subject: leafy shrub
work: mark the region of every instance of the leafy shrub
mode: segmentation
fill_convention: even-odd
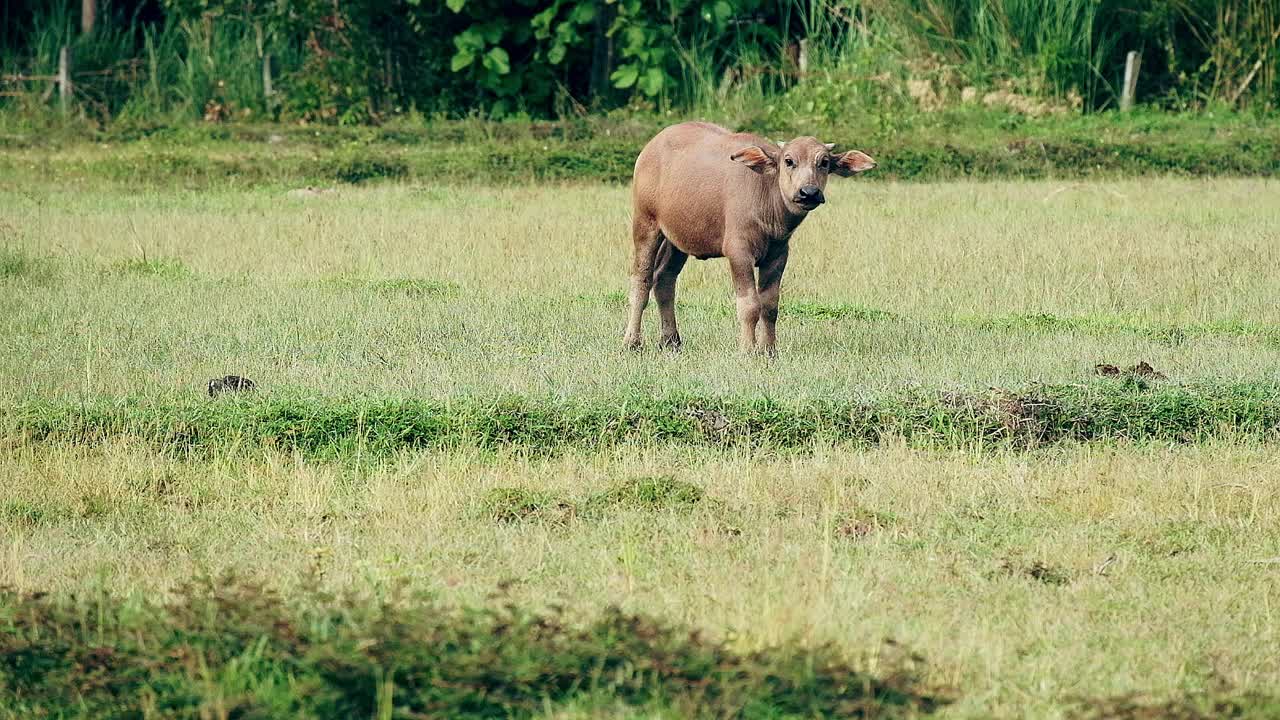
[[[407,163],[401,159],[387,155],[369,151],[357,152],[353,151],[339,154],[330,159],[319,162],[315,173],[321,176],[348,183],[359,183],[374,179],[396,179],[405,177],[409,172]]]

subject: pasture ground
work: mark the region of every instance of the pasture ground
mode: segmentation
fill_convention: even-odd
[[[1279,685],[1280,451],[1274,431],[1280,328],[1276,181],[1150,179],[1120,182],[832,183],[829,202],[798,231],[784,287],[779,360],[738,356],[725,264],[690,262],[678,289],[684,353],[621,352],[629,196],[621,186],[374,186],[298,196],[281,187],[136,190],[109,184],[68,191],[32,178],[0,184],[0,408],[0,586],[126,603],[166,598],[195,576],[251,578],[294,598],[322,588],[389,597],[401,584],[450,604],[482,607],[496,590],[520,607],[564,606],[570,618],[595,618],[607,604],[709,632],[735,652],[833,643],[844,661],[874,676],[903,670],[950,700],[941,717],[1034,717],[1161,712],[1136,706],[1172,701],[1189,716],[1272,717]],[[638,425],[604,444],[517,428],[544,407],[554,421],[575,403],[623,409],[655,402],[698,415],[692,431]],[[831,399],[872,406],[934,398],[921,412],[859,436],[815,430],[798,443],[793,419]],[[193,671],[202,708],[300,708],[302,689],[246,682],[243,662],[227,671]],[[364,410],[408,401],[471,413],[484,442],[460,436],[367,429]],[[289,428],[239,433],[225,422],[268,407],[323,408],[349,407],[356,424],[306,445]],[[690,699],[640,696],[635,710],[599,698],[512,707],[521,714],[579,717],[683,714]],[[1071,420],[1073,432],[1021,431],[1067,420],[991,409],[992,387],[1061,408],[1077,392],[1113,414]],[[233,372],[261,385],[254,395],[208,399],[204,382]],[[1150,362],[1164,377],[1096,377],[1094,364]],[[360,712],[390,717],[399,696],[387,689]],[[738,408],[708,421],[716,402]]]

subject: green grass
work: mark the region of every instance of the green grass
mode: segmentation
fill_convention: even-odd
[[[1170,393],[1212,394],[1213,388],[1273,384],[1280,361],[1277,260],[1271,229],[1280,225],[1280,207],[1257,201],[1276,191],[1271,180],[1167,180],[1106,183],[875,184],[835,180],[828,189],[831,200],[797,231],[784,285],[779,359],[771,363],[737,354],[727,269],[722,261],[690,263],[680,281],[678,311],[686,348],[677,356],[652,350],[657,325],[652,307],[646,322],[650,349],[634,356],[621,351],[629,205],[627,190],[613,187],[473,188],[410,185],[354,189],[299,199],[283,188],[154,192],[33,186],[0,192],[0,209],[19,230],[11,250],[44,269],[1,280],[0,404],[10,408],[33,400],[65,408],[131,397],[157,407],[202,407],[207,380],[234,372],[257,382],[259,402],[299,408],[394,406],[403,401],[481,409],[484,400],[514,397],[554,418],[576,404],[624,415],[621,400],[771,398],[789,408],[827,401],[843,407],[904,397],[907,389],[980,395],[995,387],[1026,394],[1034,383],[1059,386],[1094,382],[1093,365],[1148,362],[1169,377]],[[144,257],[172,272],[119,272]]]
[[[219,124],[142,127],[119,124],[108,131],[0,126],[0,170],[15,183],[22,179],[200,188],[269,183],[315,184],[410,178],[420,182],[464,184],[520,184],[531,180],[628,182],[637,152],[650,137],[675,118],[639,116],[627,119],[596,118],[544,123],[405,122],[382,128],[346,128]],[[1026,117],[1013,113],[960,107],[934,113],[868,109],[841,113],[834,119],[789,120],[790,126],[765,122],[749,113],[723,113],[709,119],[779,139],[809,134],[869,152],[880,164],[868,181],[1025,178],[1112,178],[1141,174],[1198,176],[1274,176],[1280,169],[1280,130],[1268,118],[1245,115],[1173,115],[1150,113]]]
[[[822,667],[843,667],[876,684],[948,698],[942,717],[1267,717],[1274,707],[1280,629],[1266,600],[1276,593],[1280,322],[1275,180],[1158,178],[1109,182],[839,183],[792,240],[776,361],[738,354],[726,264],[690,262],[678,290],[683,352],[657,352],[651,309],[643,353],[621,350],[629,208],[626,188],[594,184],[505,185],[397,182],[298,194],[292,183],[151,186],[30,169],[0,181],[5,270],[0,281],[0,587],[53,593],[46,601],[5,595],[0,624],[42,618],[18,633],[48,673],[0,671],[0,708],[14,716],[100,716],[163,696],[187,713],[334,716],[415,709],[441,689],[418,679],[446,671],[471,679],[477,656],[500,677],[493,700],[513,714],[579,718],[689,716],[717,688],[712,715],[835,715]],[[599,654],[601,620],[637,615],[679,642],[670,671],[566,689],[559,681]],[[242,595],[244,613],[216,617],[236,635],[184,623],[181,614],[216,603],[220,587],[180,590],[192,577],[230,574],[281,595]],[[488,640],[497,611],[573,629],[520,640],[507,655]],[[396,586],[430,598],[384,625],[377,602],[329,602],[327,592],[388,599]],[[1149,362],[1168,379],[1095,376],[1094,365]],[[435,633],[470,633],[478,655],[429,653]],[[206,382],[231,373],[252,378],[257,391],[208,398]],[[693,657],[715,656],[748,674],[692,680]],[[627,640],[619,664],[658,652]],[[205,666],[160,650],[203,647]],[[797,692],[770,692],[769,678],[793,678]],[[503,610],[488,597],[499,587],[517,610]],[[335,617],[326,633],[301,619]],[[277,618],[298,631],[278,643]],[[306,703],[349,702],[333,714]]]
[[[1078,385],[1040,385],[1020,393],[997,391],[979,394],[918,392],[859,400],[816,400],[800,403],[758,398],[613,396],[592,402],[511,396],[491,400],[467,396],[437,402],[406,400],[370,401],[356,400],[200,401],[174,405],[132,399],[109,402],[65,404],[36,401],[6,408],[1,433],[31,442],[97,443],[121,436],[141,440],[166,451],[183,453],[229,447],[274,447],[315,457],[340,458],[355,453],[386,454],[408,449],[486,448],[513,447],[534,452],[561,452],[568,448],[602,449],[669,442],[696,446],[800,449],[822,442],[866,446],[902,440],[918,446],[971,447],[997,446],[1034,447],[1067,441],[1119,440],[1186,443],[1222,438],[1275,440],[1280,432],[1280,385],[1167,385],[1137,377]]]

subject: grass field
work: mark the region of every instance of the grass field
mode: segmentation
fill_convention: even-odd
[[[284,186],[188,189],[89,184],[71,190],[29,174],[0,187],[0,586],[53,593],[49,601],[8,596],[0,648],[34,660],[0,663],[0,716],[108,716],[132,695],[183,699],[189,716],[408,716],[422,687],[365,668],[338,679],[307,638],[221,646],[205,624],[176,639],[127,629],[195,576],[249,578],[294,599],[285,614],[325,605],[317,588],[391,597],[402,584],[450,606],[485,607],[495,591],[520,608],[562,607],[573,623],[587,623],[610,604],[725,641],[715,652],[668,643],[672,668],[704,652],[737,670],[738,684],[679,684],[672,669],[573,691],[529,682],[493,707],[545,717],[816,716],[860,709],[823,703],[817,687],[858,685],[826,664],[750,654],[771,647],[807,654],[829,642],[842,663],[904,692],[945,698],[940,717],[1275,717],[1280,689],[1280,489],[1280,332],[1277,182],[1261,179],[916,184],[832,182],[829,202],[797,232],[784,288],[778,360],[739,356],[725,263],[690,263],[678,289],[684,352],[658,353],[652,308],[644,353],[621,351],[629,195],[617,186],[374,185],[299,197]],[[76,637],[141,657],[170,642],[207,649],[207,668],[171,661],[108,702],[89,659],[39,656],[37,637]],[[231,372],[258,382],[254,395],[208,399],[204,383]],[[526,670],[593,644],[521,644]],[[1097,377],[1094,364],[1150,362],[1164,377]],[[41,690],[92,701],[37,704]],[[655,634],[639,634],[637,657],[653,657]],[[333,705],[308,682],[347,690]],[[64,667],[65,686],[32,667]],[[65,618],[39,603],[68,603]]]

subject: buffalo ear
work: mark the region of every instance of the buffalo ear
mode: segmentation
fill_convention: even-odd
[[[745,165],[757,173],[765,173],[776,169],[776,160],[762,148],[752,145],[739,150],[730,156],[731,160]]]
[[[856,150],[851,150],[830,157],[829,164],[830,171],[842,176],[847,177],[873,169],[878,165],[870,156]]]

